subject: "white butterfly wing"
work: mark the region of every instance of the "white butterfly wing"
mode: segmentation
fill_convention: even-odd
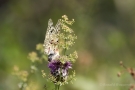
[[[58,45],[57,47],[58,39],[59,41],[58,35],[60,31],[60,20],[59,20],[54,28],[53,23],[51,19],[49,19],[48,24],[48,28],[47,29],[45,38],[44,43],[44,50],[45,54],[49,55],[52,54],[56,53],[56,50],[58,50]],[[57,52],[58,54],[58,51]]]

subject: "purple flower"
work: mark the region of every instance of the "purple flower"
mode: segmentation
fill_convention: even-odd
[[[63,63],[58,60],[54,60],[50,62],[49,62],[48,66],[51,70],[51,74],[54,76],[59,76],[66,77],[68,74],[68,69],[73,67],[70,67],[73,65],[68,61],[63,64]]]
[[[63,68],[67,70],[70,68],[73,68],[71,66],[73,65],[68,61],[64,63]]]
[[[50,64],[48,66],[51,70],[51,74],[56,76],[56,73],[58,75],[59,74],[59,70],[61,66],[62,63],[58,60],[56,60],[58,61],[54,60],[48,63]]]

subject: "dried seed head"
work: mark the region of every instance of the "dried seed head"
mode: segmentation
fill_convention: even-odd
[[[119,78],[121,76],[121,72],[118,72],[117,75]]]
[[[135,87],[134,85],[131,85],[130,88],[134,89]]]
[[[118,63],[121,65],[123,65],[123,62],[121,61]]]
[[[135,75],[135,70],[134,72],[133,68],[127,68],[128,71],[131,75],[132,76],[134,77]]]

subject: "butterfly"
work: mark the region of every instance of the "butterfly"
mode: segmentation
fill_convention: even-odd
[[[48,25],[48,26],[45,37],[44,43],[43,47],[44,45],[44,53],[48,55],[48,60],[49,62],[58,58],[59,56],[58,44],[59,42],[59,36],[58,36],[60,33],[60,29],[61,23],[59,19],[57,23],[54,27],[53,25],[53,21],[50,19],[49,18]]]

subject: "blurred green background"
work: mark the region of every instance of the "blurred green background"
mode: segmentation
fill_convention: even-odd
[[[134,67],[135,63],[135,4],[135,0],[0,0],[0,90],[18,90],[17,83],[19,82],[17,78],[11,74],[13,69],[12,69],[14,65],[18,65],[22,69],[26,69],[30,66],[30,62],[27,57],[28,53],[35,50],[35,46],[39,43],[43,43],[49,19],[52,18],[55,24],[59,18],[63,15],[67,15],[70,19],[74,18],[75,22],[72,27],[78,37],[76,43],[72,49],[77,50],[79,57],[77,61],[74,65],[74,69],[76,70],[76,74],[77,80],[73,84],[69,84],[64,86],[62,86],[61,90],[128,90],[129,86],[112,85],[108,86],[104,84],[128,84],[133,81],[129,74],[124,74],[119,79],[117,76],[117,72],[123,69],[119,66],[119,61],[123,61],[127,66]],[[42,78],[40,70],[34,81],[38,87],[39,84],[39,90],[43,90],[43,85],[48,83]],[[43,69],[48,70],[46,63]],[[50,82],[49,86],[53,85]]]

